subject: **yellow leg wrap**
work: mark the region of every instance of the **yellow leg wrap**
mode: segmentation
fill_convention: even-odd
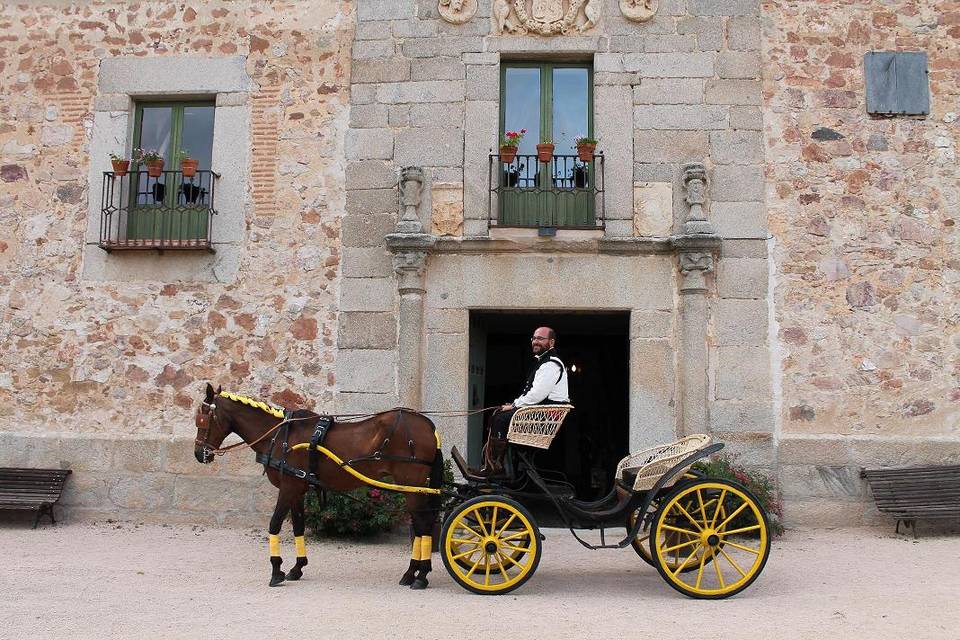
[[[305,540],[304,536],[295,536],[295,542],[296,554],[298,558],[306,557],[306,549]]]
[[[411,559],[416,561],[420,560],[421,536],[416,536],[413,540]]]
[[[420,560],[430,560],[432,553],[432,536],[427,535],[420,537],[421,544],[420,551]]]
[[[281,555],[280,550],[280,536],[271,534],[269,537],[269,543],[270,555],[273,557],[278,557]]]

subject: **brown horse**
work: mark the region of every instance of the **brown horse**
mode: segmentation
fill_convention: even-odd
[[[337,423],[327,431],[322,446],[343,461],[339,463],[320,453],[315,479],[322,488],[335,491],[349,491],[373,483],[382,487],[385,478],[392,479],[387,488],[405,489],[407,510],[411,518],[415,536],[410,564],[400,580],[401,585],[423,590],[428,584],[427,575],[431,570],[432,531],[440,508],[439,489],[442,482],[442,457],[434,424],[426,417],[408,409],[393,409],[356,422]],[[306,410],[290,413],[249,398],[224,393],[207,384],[206,395],[195,415],[197,430],[195,457],[200,463],[210,463],[227,435],[234,432],[257,453],[269,455],[274,465],[283,458],[287,467],[285,473],[272,465],[266,465],[266,476],[280,491],[269,525],[270,560],[272,568],[269,586],[277,586],[285,580],[299,580],[307,563],[304,535],[304,497],[311,485],[307,479],[310,468],[309,455],[304,445],[309,443],[322,416]],[[294,567],[286,574],[281,570],[280,533],[282,522],[291,511],[297,558]],[[297,471],[308,472],[299,478]]]

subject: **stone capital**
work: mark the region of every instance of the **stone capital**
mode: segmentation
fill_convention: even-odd
[[[421,295],[425,290],[423,284],[426,265],[427,251],[402,251],[394,254],[393,259],[393,266],[398,278],[398,290],[401,295],[412,293]]]
[[[713,255],[709,253],[685,252],[679,254],[679,265],[682,277],[680,289],[682,294],[701,293],[706,293],[707,289],[705,275],[713,270]]]

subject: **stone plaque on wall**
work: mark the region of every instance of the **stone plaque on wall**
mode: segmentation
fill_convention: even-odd
[[[665,237],[671,234],[673,225],[672,184],[668,182],[634,182],[634,235],[641,236]]]
[[[463,235],[464,212],[463,195],[463,185],[459,183],[434,183],[431,190],[432,208],[432,234],[439,236],[454,236],[458,237]]]

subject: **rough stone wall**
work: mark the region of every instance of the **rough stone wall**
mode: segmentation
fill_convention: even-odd
[[[960,334],[957,330],[960,268],[956,222],[960,193],[956,155],[960,132],[957,122],[960,87],[960,4],[948,2],[850,2],[838,7],[803,1],[764,3],[764,101],[770,226],[775,239],[776,315],[782,383],[781,479],[797,520],[831,505],[837,520],[856,520],[870,497],[858,476],[859,466],[954,462],[960,459]],[[867,51],[918,51],[928,53],[931,113],[927,118],[872,118],[866,114],[863,57]]]
[[[352,2],[308,2],[125,3],[120,2],[4,4],[0,20],[0,319],[0,465],[72,466],[65,503],[77,513],[121,512],[136,517],[237,520],[267,508],[261,480],[233,476],[260,473],[246,455],[202,468],[192,459],[193,413],[205,380],[282,404],[329,406],[333,400],[344,151],[354,13]],[[250,205],[243,216],[242,251],[236,278],[210,284],[189,281],[84,282],[81,267],[87,213],[89,146],[101,59],[124,56],[192,56],[246,56],[246,72],[253,81],[251,133],[254,147],[248,175]],[[157,260],[186,260],[173,251]]]

